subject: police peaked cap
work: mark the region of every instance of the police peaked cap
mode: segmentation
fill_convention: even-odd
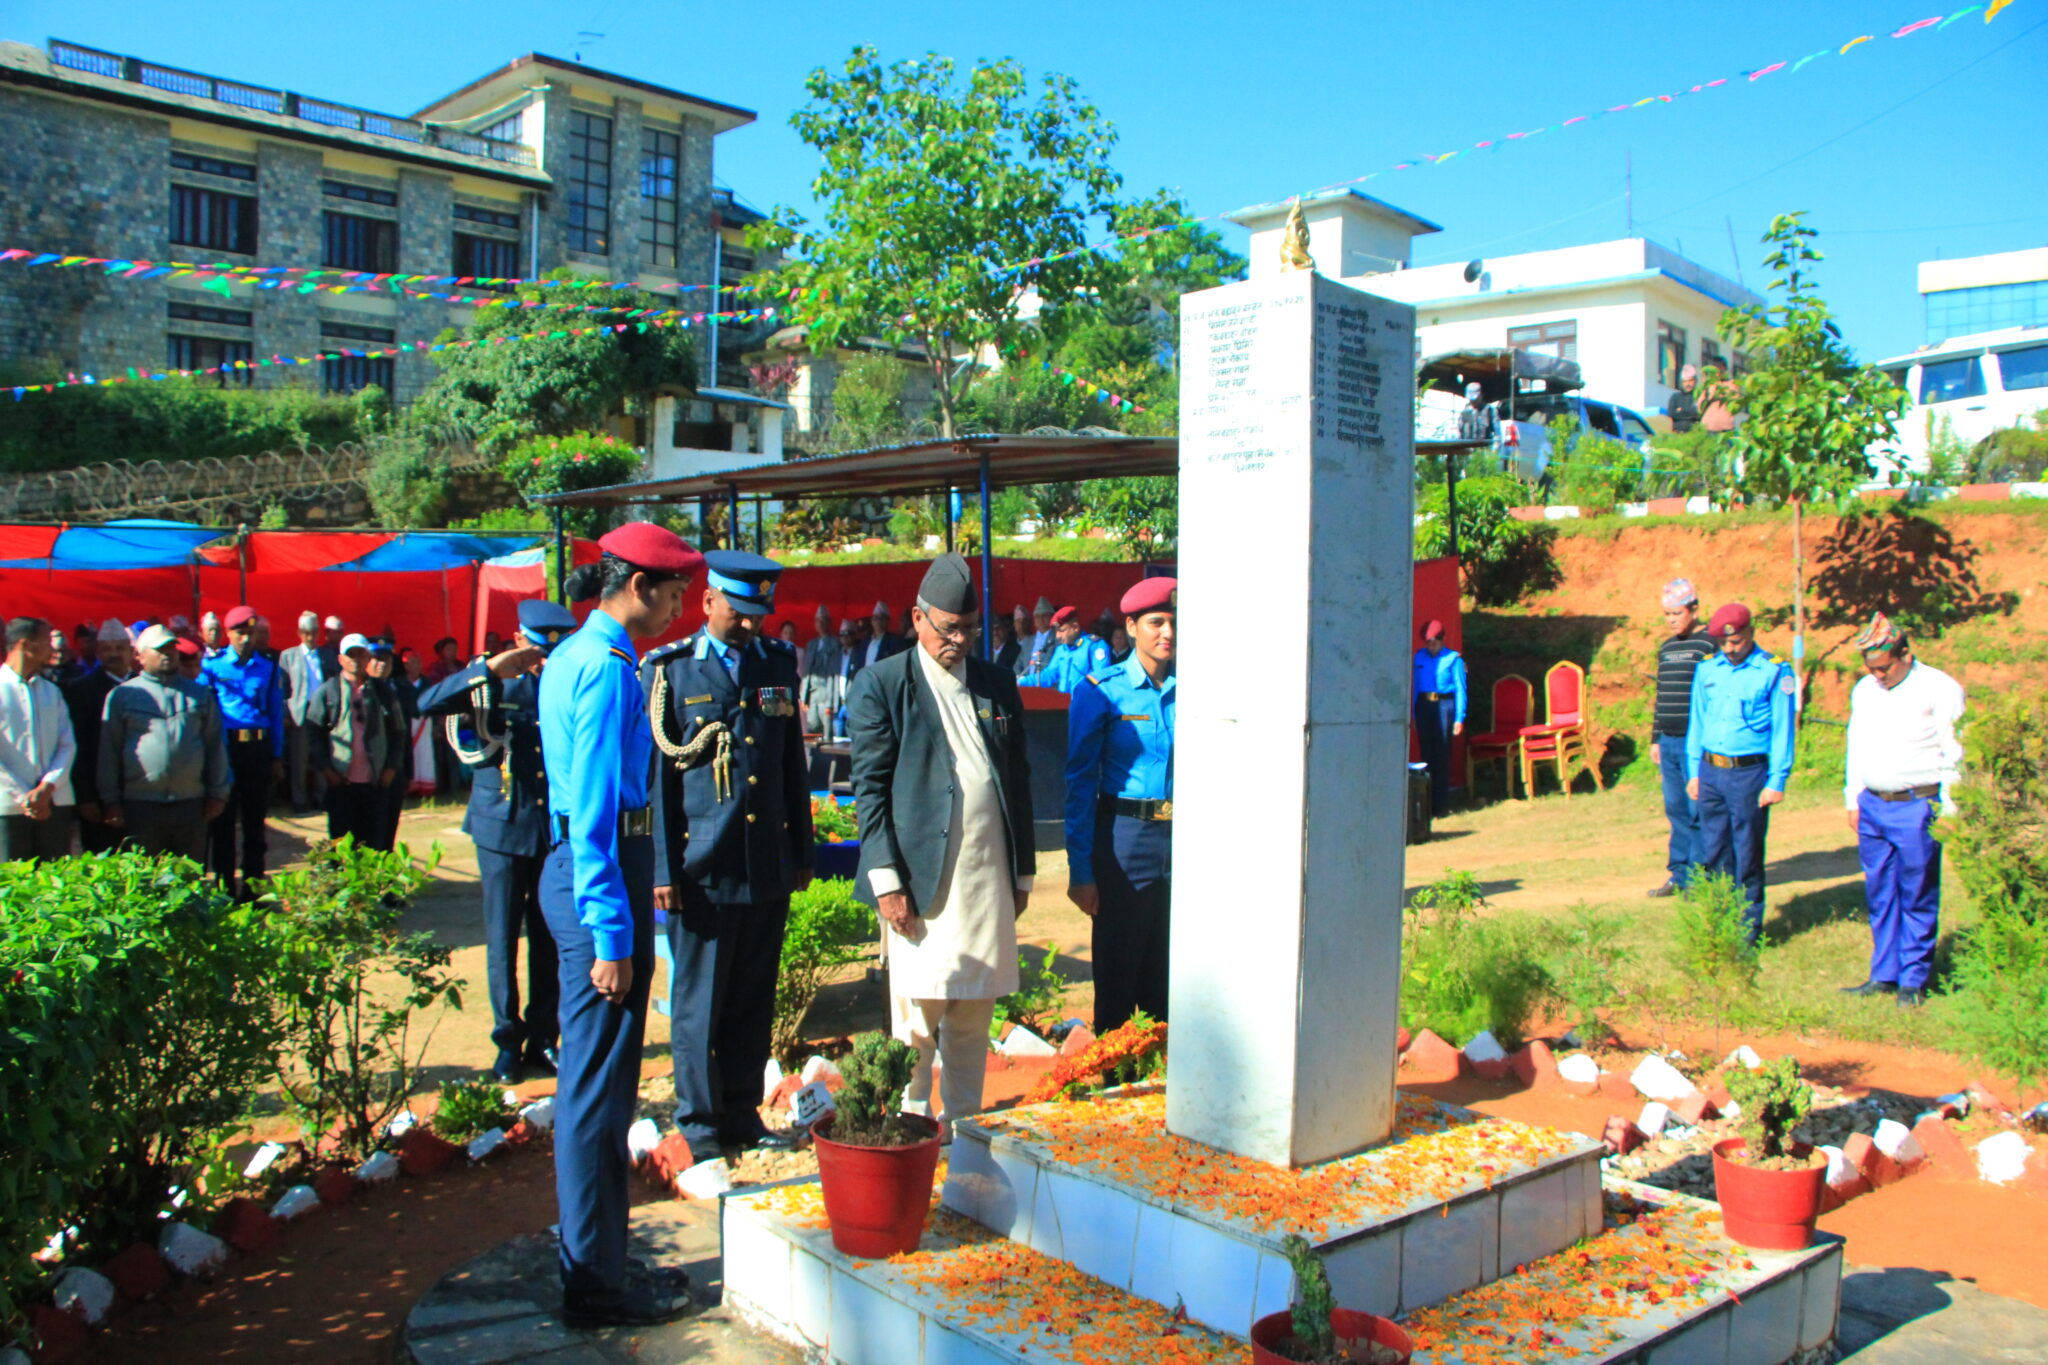
[[[705,555],[709,585],[720,592],[731,606],[743,615],[762,616],[772,611],[775,585],[784,568],[779,562],[764,556],[740,550],[714,550]]]
[[[550,650],[576,628],[575,616],[566,607],[544,598],[523,599],[518,605],[519,630],[528,642],[545,650]]]

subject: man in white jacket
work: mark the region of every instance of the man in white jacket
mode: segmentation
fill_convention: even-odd
[[[0,860],[53,859],[70,855],[75,802],[70,776],[75,753],[75,739],[68,708],[60,689],[42,675],[51,658],[50,624],[38,618],[18,617],[8,620],[5,631],[6,663],[0,670]]]

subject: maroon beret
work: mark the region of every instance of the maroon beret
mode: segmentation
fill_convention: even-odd
[[[1422,630],[1422,639],[1426,640],[1443,637],[1446,632],[1444,622],[1440,619],[1432,618],[1424,626]]]
[[[1060,608],[1053,613],[1052,619],[1053,625],[1062,625],[1078,619],[1078,611],[1074,606],[1068,605]]]
[[[630,522],[604,535],[598,542],[600,549],[645,571],[675,575],[689,575],[704,564],[704,556],[672,531],[650,522]]]
[[[230,610],[222,619],[222,624],[225,629],[232,629],[250,622],[258,615],[251,606],[241,605]]]
[[[1176,608],[1177,578],[1158,576],[1142,579],[1122,595],[1119,608],[1124,616],[1135,618],[1150,612],[1163,610],[1172,611]]]
[[[1713,613],[1708,626],[1709,636],[1720,637],[1751,628],[1753,615],[1747,606],[1739,602],[1722,605]]]
[[[201,647],[200,643],[185,636],[178,636],[173,643],[173,647],[177,653],[189,656],[195,656],[201,654]]]

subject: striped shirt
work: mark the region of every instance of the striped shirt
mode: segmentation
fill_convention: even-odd
[[[1659,646],[1654,727],[1657,736],[1678,738],[1687,735],[1694,675],[1699,665],[1718,651],[1715,642],[1703,632],[1696,632],[1668,639]]]

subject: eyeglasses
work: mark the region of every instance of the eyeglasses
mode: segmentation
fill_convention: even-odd
[[[949,626],[943,625],[933,617],[928,615],[924,618],[927,625],[942,639],[956,643],[964,643],[977,637],[982,633],[979,623],[967,624],[957,620]]]

